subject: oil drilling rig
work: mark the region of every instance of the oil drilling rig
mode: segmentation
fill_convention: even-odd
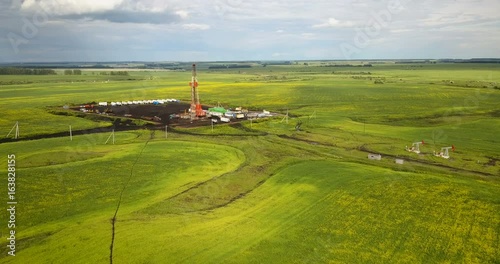
[[[200,100],[198,90],[198,83],[196,73],[196,64],[192,64],[192,79],[190,83],[189,84],[191,87],[191,102],[190,111],[191,119],[193,119],[197,117],[204,117],[206,114],[204,110],[203,112],[202,105],[200,104]]]

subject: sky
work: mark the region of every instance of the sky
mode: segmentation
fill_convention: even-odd
[[[420,59],[500,57],[500,0],[311,0],[307,1],[289,0],[268,1],[260,0],[66,0],[0,0],[0,62],[123,61],[223,61],[246,60],[318,60],[371,59]]]

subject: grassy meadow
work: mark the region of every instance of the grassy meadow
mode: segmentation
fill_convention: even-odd
[[[109,263],[112,228],[111,220],[120,201],[115,226],[113,263],[500,263],[500,146],[498,138],[500,123],[500,64],[375,64],[371,67],[326,67],[317,61],[308,64],[220,70],[201,69],[198,74],[201,103],[279,112],[282,116],[213,127],[177,128],[165,136],[161,131],[137,130],[116,133],[116,144],[104,144],[110,133],[98,133],[79,136],[26,140],[22,137],[65,132],[71,124],[74,130],[111,126],[109,122],[50,114],[49,110],[91,102],[174,98],[189,101],[190,71],[129,71],[129,76],[100,75],[98,70],[85,70],[81,76],[0,76],[0,134],[6,135],[19,120],[21,140],[0,144],[1,162],[7,164],[7,154],[16,154],[16,257],[7,256],[6,242],[1,243],[0,263]],[[452,145],[456,147],[449,160],[434,156],[433,152]],[[8,211],[0,214],[2,241],[8,237]],[[405,147],[423,140],[420,154],[405,151]],[[368,153],[382,154],[382,161],[367,160]],[[6,185],[0,201],[7,202]],[[395,164],[395,158],[404,159],[404,164]]]

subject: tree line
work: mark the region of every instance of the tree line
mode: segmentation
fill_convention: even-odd
[[[112,71],[110,72],[99,72],[99,75],[112,75],[129,76],[129,73],[126,71]],[[77,69],[71,70],[67,69],[69,70],[64,70],[64,75],[82,75],[82,71]],[[93,75],[96,73],[92,72],[92,76]]]
[[[71,70],[67,69],[69,70],[64,70],[64,75],[82,75],[82,71],[80,70]]]
[[[208,67],[208,69],[228,69],[245,68],[250,68],[253,66],[249,65],[237,65],[231,64],[233,65],[213,65]]]
[[[0,68],[0,75],[55,75],[57,74],[54,70],[50,69],[31,69],[25,68],[7,67],[4,67]]]
[[[127,71],[113,71],[109,72],[99,72],[99,75],[110,75],[115,76],[113,75],[125,76],[129,76],[129,72]]]

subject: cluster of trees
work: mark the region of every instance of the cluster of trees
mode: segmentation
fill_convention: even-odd
[[[292,65],[292,62],[290,61],[270,61],[266,62],[262,62],[263,67],[265,67],[269,65]],[[297,64],[297,62],[294,63]]]
[[[438,62],[445,63],[500,63],[500,58],[473,58],[471,59],[442,59],[438,60]]]
[[[250,68],[253,66],[249,65],[241,65],[232,64],[228,65],[213,65],[208,67],[208,69],[227,69],[244,68]]]
[[[151,68],[168,68],[180,66],[178,64],[174,63],[152,63],[150,64],[145,64],[144,67]]]
[[[331,65],[324,65],[320,67],[372,67],[372,64],[353,65],[351,64],[335,64]]]
[[[373,74],[371,72],[367,72],[361,71],[362,72],[348,71],[332,71],[332,74],[336,74],[351,75],[369,75]]]
[[[7,67],[3,67],[5,68],[0,68],[0,75],[55,75],[57,74],[54,70],[50,69],[29,69],[25,68]]]
[[[126,71],[113,71],[109,72],[99,72],[99,75],[112,75],[112,76],[116,75],[125,76],[129,76],[129,73]],[[82,75],[82,71],[77,69],[71,70],[67,69],[69,70],[64,70],[64,75]],[[94,75],[94,72],[91,73]]]
[[[129,73],[126,71],[113,71],[109,72],[99,72],[99,75],[109,75],[116,76],[114,75],[125,76],[129,76]]]
[[[80,70],[65,70],[64,73],[64,75],[82,75],[82,71]]]
[[[112,71],[111,70],[110,75],[116,75],[127,76],[130,74],[126,71]]]

